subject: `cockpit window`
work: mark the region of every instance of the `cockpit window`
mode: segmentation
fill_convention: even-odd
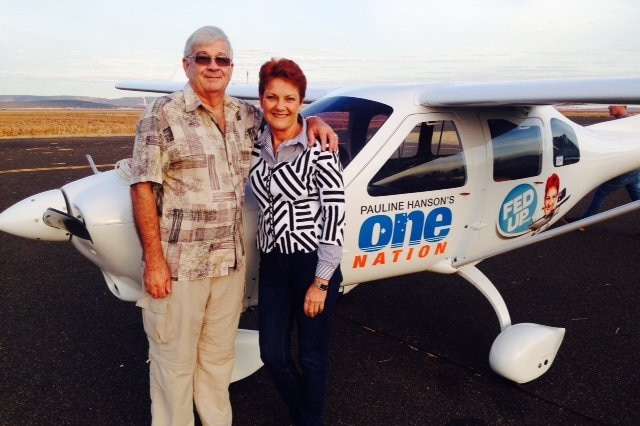
[[[580,152],[577,141],[577,136],[571,125],[553,117],[550,122],[551,126],[553,141],[553,158],[554,166],[559,167],[577,163],[580,158]]]
[[[380,169],[369,183],[367,190],[371,196],[380,196],[448,189],[463,186],[466,181],[466,167],[462,147],[458,133],[454,123],[448,120],[442,121],[431,121],[418,123],[406,137],[401,144]]]
[[[334,129],[339,138],[339,154],[343,169],[354,158],[385,122],[394,110],[390,106],[373,101],[349,97],[331,97],[322,99],[307,106],[302,113],[305,117],[314,115],[321,118]]]
[[[516,124],[504,119],[489,119],[488,124],[492,140],[493,158],[493,177],[495,182],[519,179],[540,175],[542,168],[542,134],[540,126],[529,124]]]

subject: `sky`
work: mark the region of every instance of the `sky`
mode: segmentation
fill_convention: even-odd
[[[233,46],[235,67],[232,83],[257,83],[258,67],[272,56],[294,59],[304,70],[310,85],[335,85],[388,82],[487,81],[571,77],[640,76],[640,2],[633,0],[327,0],[317,2],[294,0],[173,0],[101,0],[3,0],[0,10],[0,95],[86,96],[116,98],[134,95],[114,88],[116,82],[130,80],[185,80],[181,59],[185,41],[194,30],[205,25],[217,25],[226,32]]]

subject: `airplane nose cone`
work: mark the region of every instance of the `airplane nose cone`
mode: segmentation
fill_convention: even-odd
[[[46,210],[51,207],[67,213],[67,208],[63,192],[57,189],[43,192],[27,198],[19,202],[8,208],[0,214],[0,231],[25,238],[48,241],[69,241],[71,236],[67,231],[48,226],[43,220],[43,216]]]

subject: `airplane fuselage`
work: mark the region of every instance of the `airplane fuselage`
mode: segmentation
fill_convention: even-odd
[[[307,107],[303,114],[321,116],[340,136],[340,155],[344,168],[347,225],[342,265],[345,286],[420,271],[455,273],[458,265],[500,245],[538,233],[549,227],[598,184],[627,171],[640,167],[640,147],[632,130],[640,126],[636,121],[624,131],[594,130],[574,124],[551,106],[476,108],[429,107],[418,103],[419,85],[393,85],[377,88],[356,88],[339,90]],[[9,211],[4,213],[3,230],[31,238],[71,240],[75,247],[102,270],[111,291],[122,300],[136,300],[140,293],[140,263],[142,255],[132,219],[125,160],[117,170],[93,175],[38,196],[46,198],[39,203],[30,202],[14,207],[16,220],[8,220]],[[59,208],[84,223],[92,239],[71,237],[66,230],[48,227],[42,222],[37,230],[29,220],[22,235],[18,222],[21,218],[42,215],[44,206]],[[247,305],[257,304],[257,275],[258,257],[255,247],[257,205],[248,187],[244,218],[248,240]],[[545,190],[548,181],[554,174],[557,178],[554,199],[545,205]]]
[[[338,133],[340,141],[339,156],[344,168],[346,227],[341,267],[344,287],[389,277],[424,271],[460,275],[482,292],[495,310],[502,331],[493,344],[489,361],[496,372],[520,384],[540,376],[550,367],[564,335],[564,329],[525,323],[512,325],[504,300],[488,278],[474,266],[481,260],[520,244],[534,243],[582,198],[600,184],[623,173],[640,168],[640,115],[584,128],[572,122],[551,106],[541,105],[556,88],[555,83],[532,83],[521,86],[506,85],[496,98],[497,106],[486,106],[480,98],[467,105],[458,106],[457,90],[438,92],[438,86],[418,85],[393,85],[339,89],[306,107],[302,114],[319,116]],[[70,241],[81,253],[100,268],[111,292],[121,300],[134,301],[141,296],[141,247],[134,227],[129,189],[128,160],[120,161],[116,170],[96,174],[25,199],[0,214],[0,230],[28,238],[56,241]],[[247,264],[245,307],[258,304],[257,202],[248,187],[244,207]],[[243,332],[244,354],[251,354],[250,362],[239,362],[237,378],[251,374],[260,364],[255,333]],[[593,82],[570,82],[565,95],[578,100],[584,87],[600,87]],[[609,81],[614,98],[618,98],[629,82],[625,79]],[[517,93],[535,101],[531,106],[511,98],[514,86]],[[439,93],[454,95],[451,106],[437,97]],[[480,93],[487,93],[490,88],[479,85]],[[434,104],[423,100],[433,94]]]

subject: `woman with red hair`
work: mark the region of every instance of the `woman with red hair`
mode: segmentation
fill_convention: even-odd
[[[342,278],[339,266],[341,260],[345,218],[342,169],[336,152],[322,151],[319,145],[309,146],[305,122],[300,114],[306,90],[306,77],[297,64],[289,59],[272,59],[261,67],[259,77],[259,97],[266,123],[254,147],[250,180],[260,208],[257,242],[260,251],[259,288],[259,333],[261,357],[277,389],[288,408],[291,421],[294,425],[321,425],[328,378],[329,327]],[[297,331],[299,371],[291,356],[291,334],[295,324]]]
[[[543,207],[545,217],[551,217],[555,212],[557,206],[559,190],[560,190],[560,180],[557,174],[553,173],[547,180],[545,190],[544,206]]]

